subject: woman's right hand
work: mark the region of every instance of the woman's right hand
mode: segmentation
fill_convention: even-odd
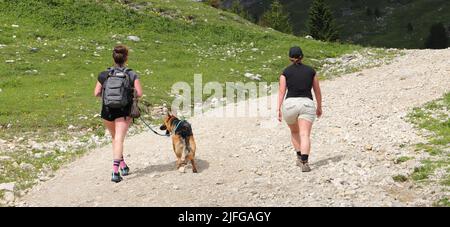
[[[322,107],[320,106],[318,106],[316,110],[316,114],[318,118],[319,116],[319,119],[322,115]]]

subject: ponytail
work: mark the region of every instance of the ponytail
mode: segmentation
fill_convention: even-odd
[[[119,45],[115,47],[113,51],[113,57],[114,61],[117,65],[122,66],[127,62],[128,58],[128,47],[124,45]]]
[[[297,64],[301,63],[302,57],[298,57],[300,58],[290,58],[290,59],[293,64]]]

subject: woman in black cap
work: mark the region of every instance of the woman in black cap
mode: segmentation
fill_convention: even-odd
[[[286,68],[280,76],[280,80],[278,104],[278,120],[281,122],[283,118],[290,128],[291,134],[291,141],[297,153],[297,165],[301,168],[303,172],[308,172],[311,170],[308,164],[308,159],[310,152],[310,133],[314,120],[322,115],[322,101],[319,83],[315,70],[308,66],[302,63],[303,53],[300,47],[295,46],[290,49],[289,54],[290,60],[292,64]],[[315,105],[311,91],[313,88],[318,106]]]

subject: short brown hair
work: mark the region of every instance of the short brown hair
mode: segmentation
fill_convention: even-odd
[[[127,61],[128,57],[128,50],[129,50],[127,46],[123,45],[116,45],[113,51],[113,58],[115,63],[121,66]]]

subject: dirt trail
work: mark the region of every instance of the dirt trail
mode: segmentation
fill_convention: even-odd
[[[424,155],[415,153],[411,147],[405,145],[414,144],[424,140],[404,118],[414,107],[440,97],[450,89],[450,49],[436,51],[426,50],[408,50],[405,55],[397,58],[392,64],[355,73],[322,83],[324,99],[324,117],[315,123],[312,137],[313,143],[311,162],[312,172],[303,174],[295,164],[295,155],[290,145],[289,132],[285,124],[278,124],[274,118],[259,117],[249,118],[191,119],[198,147],[197,155],[199,174],[192,174],[189,168],[184,175],[174,170],[175,163],[170,140],[150,133],[144,133],[127,139],[125,145],[127,161],[133,173],[118,184],[110,182],[111,158],[111,145],[93,151],[57,172],[56,177],[33,188],[18,204],[22,206],[428,206],[438,198],[450,192],[442,191],[442,186],[429,184],[419,186],[409,183],[397,183],[392,180],[393,175],[410,173]],[[394,165],[393,159],[401,156],[413,156],[417,159]]]

